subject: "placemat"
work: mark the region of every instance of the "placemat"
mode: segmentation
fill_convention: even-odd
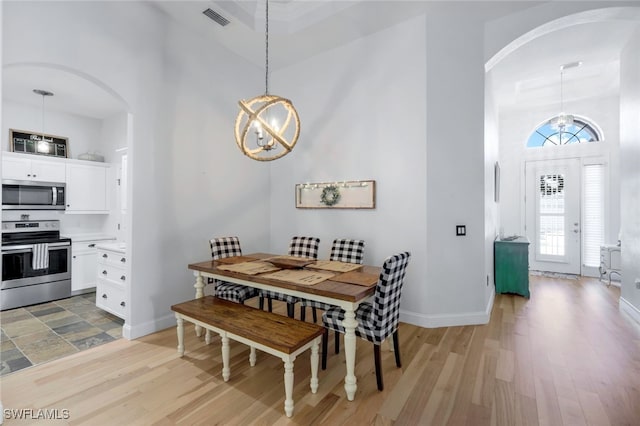
[[[255,275],[268,272],[276,271],[280,269],[269,263],[257,261],[253,261],[249,262],[244,262],[227,265],[221,265],[216,268],[228,271],[236,272],[249,275]]]
[[[309,268],[333,271],[338,272],[348,272],[362,267],[362,265],[358,264],[337,261],[321,260],[307,266]]]
[[[263,277],[273,279],[290,282],[302,285],[313,285],[332,278],[335,275],[331,273],[306,270],[300,270],[287,269],[272,273],[263,275]]]
[[[250,262],[256,260],[255,258],[244,256],[232,256],[234,257],[230,257],[218,259],[216,261],[224,264],[233,264],[245,262]]]
[[[360,272],[356,272],[352,271],[338,275],[332,278],[333,281],[343,282],[346,283],[359,285],[369,287],[375,286],[378,281],[378,275]]]

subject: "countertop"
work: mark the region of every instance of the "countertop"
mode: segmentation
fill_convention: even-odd
[[[111,242],[109,243],[102,243],[96,244],[96,248],[99,249],[112,251],[117,252],[122,254],[126,254],[126,243],[122,242]]]
[[[116,240],[116,236],[106,234],[98,233],[77,233],[73,234],[67,233],[61,233],[63,237],[71,238],[72,242],[100,241],[107,240]]]

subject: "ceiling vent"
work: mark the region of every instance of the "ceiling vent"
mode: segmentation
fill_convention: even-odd
[[[225,26],[230,23],[230,21],[218,13],[213,10],[209,8],[202,12],[205,15],[217,23],[222,26]]]

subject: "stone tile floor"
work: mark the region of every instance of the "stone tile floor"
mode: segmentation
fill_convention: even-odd
[[[0,376],[71,354],[120,338],[123,324],[123,320],[95,306],[95,293],[87,293],[66,299],[20,308],[13,309],[0,312]]]

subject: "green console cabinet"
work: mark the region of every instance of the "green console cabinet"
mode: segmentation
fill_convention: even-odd
[[[529,240],[525,237],[510,238],[494,241],[494,268],[496,293],[512,293],[521,295],[527,298],[530,298],[529,285],[528,254]]]

